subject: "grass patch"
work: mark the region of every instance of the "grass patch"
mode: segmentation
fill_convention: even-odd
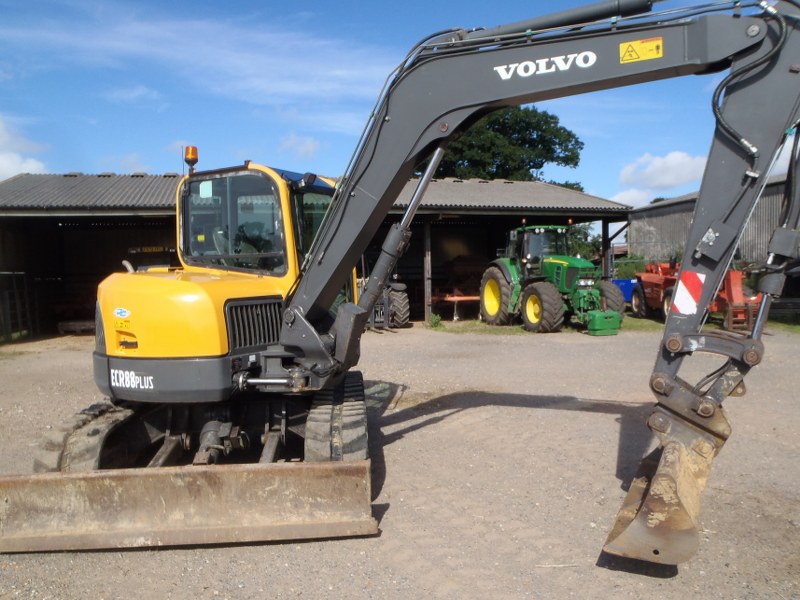
[[[434,325],[430,325],[426,327],[442,332],[461,334],[503,335],[530,335],[521,324],[516,323],[508,326],[491,326],[477,319],[471,319],[456,321],[450,321],[439,318]],[[664,328],[664,323],[657,319],[644,318],[644,319],[632,317],[631,313],[627,313],[622,324],[621,332],[661,332]],[[768,321],[765,330],[780,331],[796,334],[800,334],[800,321],[788,318],[773,318]],[[713,315],[704,326],[710,330],[722,330],[723,318]],[[580,325],[564,326],[561,333],[570,333],[584,331]]]
[[[789,318],[772,318],[769,319],[765,328],[766,331],[775,330],[796,334],[800,334],[800,323],[793,319]]]
[[[513,324],[509,326],[491,326],[482,321],[475,319],[470,320],[448,321],[440,320],[434,329],[437,331],[450,333],[465,334],[502,335],[529,335],[529,333],[523,328],[521,324]]]
[[[628,313],[623,320],[621,330],[624,331],[634,331],[647,332],[662,331],[664,327],[664,323],[656,319],[644,318],[637,318]]]

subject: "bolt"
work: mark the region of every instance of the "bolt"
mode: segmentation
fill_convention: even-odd
[[[736,386],[730,393],[731,396],[738,397],[742,396],[746,394],[746,387],[743,381],[740,381]]]
[[[648,421],[648,425],[652,430],[657,431],[663,433],[667,433],[670,427],[670,423],[666,416],[660,413],[653,413]]]
[[[673,353],[680,351],[682,347],[682,343],[680,335],[671,335],[667,340],[665,345],[666,345],[667,350]]]
[[[296,315],[294,311],[295,310],[289,309],[284,312],[283,316],[284,322],[290,325],[295,321]]]
[[[696,440],[692,445],[692,449],[700,455],[705,458],[709,458],[713,454],[714,450],[714,446],[707,441],[703,440]]]
[[[444,122],[442,122],[439,124],[439,128],[440,132],[445,133],[449,130],[449,126],[448,123]]]
[[[753,24],[748,27],[746,32],[749,37],[754,37],[758,35],[760,31],[760,29],[758,25]]]
[[[666,393],[667,387],[667,382],[665,376],[658,375],[654,376],[651,382],[651,387],[655,392],[663,394]]]
[[[760,354],[756,348],[750,348],[743,353],[743,360],[747,365],[751,366],[755,366],[760,362],[761,358]]]
[[[699,401],[696,410],[697,414],[703,417],[709,417],[713,415],[716,408],[715,404],[707,399],[703,399]]]

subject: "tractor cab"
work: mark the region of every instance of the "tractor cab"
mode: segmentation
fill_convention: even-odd
[[[529,275],[540,274],[543,258],[551,256],[568,256],[567,228],[559,226],[531,226],[509,231],[509,251],[508,256],[517,256]]]

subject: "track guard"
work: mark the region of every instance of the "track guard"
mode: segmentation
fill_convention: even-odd
[[[605,552],[624,557],[662,564],[675,565],[688,560],[695,554],[699,546],[701,496],[706,486],[712,462],[725,441],[693,427],[658,409],[647,422],[660,438],[661,445],[643,459],[603,548]],[[653,421],[668,432],[663,434],[655,429]]]

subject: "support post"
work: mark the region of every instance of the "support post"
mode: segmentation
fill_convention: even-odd
[[[424,223],[424,263],[423,268],[424,290],[424,304],[425,312],[424,317],[426,323],[430,323],[432,299],[432,287],[431,283],[432,276],[431,253],[431,226],[430,221],[426,219]]]

